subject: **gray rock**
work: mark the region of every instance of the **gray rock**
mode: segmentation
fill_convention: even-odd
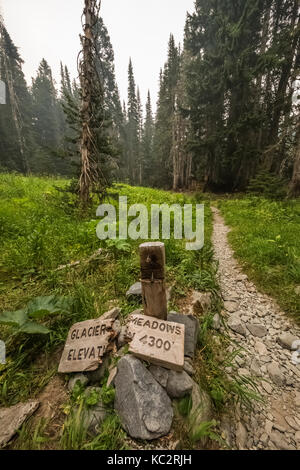
[[[102,363],[99,367],[99,368],[94,371],[91,371],[85,372],[86,377],[87,377],[89,382],[93,384],[98,383],[99,383],[104,376],[109,367],[111,359],[109,355],[107,355],[102,358]]]
[[[291,334],[287,332],[286,332],[277,337],[277,343],[281,345],[283,348],[287,349],[292,350],[292,346],[294,341],[297,341],[298,338]]]
[[[272,431],[270,437],[270,439],[276,447],[277,449],[282,450],[294,450],[294,447],[289,445],[284,435],[278,431]]]
[[[268,444],[269,438],[268,434],[267,433],[263,433],[260,438],[261,443],[265,446]]]
[[[237,282],[246,281],[248,280],[248,276],[244,274],[239,274],[238,276],[237,274],[236,280]]]
[[[204,292],[206,293],[200,292],[194,292],[192,300],[193,304],[193,311],[197,314],[201,314],[201,315],[205,314],[211,310],[212,304],[212,294],[209,292]]]
[[[166,389],[168,394],[172,398],[181,398],[191,393],[193,387],[194,381],[190,377],[185,371],[180,372],[169,370],[167,385]]]
[[[158,438],[168,434],[171,428],[173,417],[173,412],[172,403],[166,392],[157,382],[140,360],[128,354],[118,362],[118,372],[115,381],[116,394],[115,399],[115,408],[121,420],[122,425],[126,431],[132,438],[150,440]]]
[[[191,315],[185,315],[174,312],[170,312],[167,318],[168,321],[183,324],[185,325],[185,336],[184,355],[193,358],[197,344],[198,335],[199,329],[199,322],[197,318]]]
[[[268,351],[266,347],[262,342],[258,341],[256,341],[254,346],[256,351],[259,355],[266,356],[268,353]]]
[[[267,382],[266,381],[262,381],[261,386],[262,384],[263,389],[269,394],[271,394],[273,390],[272,386]]]
[[[246,429],[242,423],[240,421],[237,426],[236,437],[236,445],[239,450],[244,450],[246,449],[247,437],[247,433]]]
[[[72,377],[70,379],[68,383],[68,389],[71,393],[72,392],[77,382],[79,381],[82,386],[85,386],[89,381],[85,374],[79,373],[77,374],[76,374]]]
[[[193,363],[191,359],[187,357],[185,357],[184,364],[184,371],[188,373],[191,376],[195,374],[195,369],[194,371]]]
[[[219,330],[221,326],[221,318],[219,314],[218,313],[214,315],[213,320],[212,326],[215,330]]]
[[[238,307],[238,306],[237,302],[233,301],[225,301],[224,304],[225,309],[230,313],[232,313],[236,312],[236,311]]]
[[[285,378],[282,371],[279,366],[279,364],[274,361],[267,365],[267,369],[270,377],[272,381],[276,384],[280,386],[284,385],[285,381]]]
[[[136,300],[142,301],[142,287],[141,282],[136,282],[138,283],[133,284],[126,293],[126,297],[129,299],[132,298],[136,298]]]
[[[247,323],[246,326],[247,328],[253,336],[260,337],[264,337],[267,333],[267,329],[263,326],[261,325],[251,324]]]
[[[127,327],[125,324],[123,327],[122,325],[117,341],[117,346],[119,350],[122,346],[123,346],[128,343],[127,336],[126,338]]]
[[[229,319],[228,321],[228,325],[231,330],[243,336],[246,336],[247,334],[246,330],[244,326],[238,316],[232,315]]]
[[[117,307],[116,307],[103,314],[100,318],[102,320],[112,319],[116,320],[119,316],[121,311],[121,309]]]
[[[169,375],[169,371],[168,370],[164,368],[159,366],[151,365],[149,368],[149,370],[155,379],[162,387],[166,388],[168,380]]]
[[[0,448],[5,446],[11,439],[15,435],[17,431],[22,425],[28,417],[29,417],[36,411],[39,406],[39,402],[36,400],[31,400],[25,403],[20,403],[14,406],[7,408],[0,408]]]

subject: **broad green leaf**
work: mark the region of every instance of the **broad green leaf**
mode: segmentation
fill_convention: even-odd
[[[34,322],[26,322],[19,330],[19,332],[30,334],[47,334],[51,331],[44,326]]]
[[[12,312],[11,311],[3,312],[0,316],[0,324],[3,324],[15,326],[22,326],[27,320],[27,314],[26,309],[22,309]]]
[[[29,302],[27,306],[27,313],[30,318],[42,318],[47,315],[59,313],[69,310],[71,302],[70,299],[61,297],[49,296],[44,297],[38,297]]]

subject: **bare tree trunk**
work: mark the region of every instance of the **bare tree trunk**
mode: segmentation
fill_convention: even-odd
[[[82,58],[79,64],[79,72],[82,98],[81,107],[81,113],[82,129],[80,145],[81,163],[81,173],[79,181],[79,189],[81,202],[86,205],[89,201],[92,188],[100,188],[99,192],[103,194],[107,185],[107,181],[102,167],[99,167],[99,161],[100,151],[97,145],[97,134],[103,125],[103,107],[104,103],[102,83],[97,71],[96,63],[97,53],[95,47],[97,33],[95,29],[99,16],[101,4],[101,0],[84,0],[85,5],[83,13],[83,29],[84,33],[81,37],[82,47]]]
[[[295,155],[294,167],[293,172],[293,176],[290,185],[289,191],[289,195],[292,197],[299,197],[300,195],[300,125],[298,125],[297,138],[297,145]]]

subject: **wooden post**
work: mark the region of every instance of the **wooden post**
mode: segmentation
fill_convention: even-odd
[[[142,292],[144,311],[144,315],[155,317],[162,320],[167,320],[167,301],[165,283],[165,247],[164,243],[158,242],[148,242],[140,245],[140,254],[141,274]]]

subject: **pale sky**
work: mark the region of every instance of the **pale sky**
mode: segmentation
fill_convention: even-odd
[[[145,103],[148,87],[151,93],[153,106],[156,102],[158,90],[159,71],[167,57],[167,46],[170,33],[174,34],[176,42],[182,42],[186,13],[193,11],[194,0],[102,0],[101,14],[108,29],[115,54],[116,75],[122,100],[127,100],[127,72],[130,55],[132,58],[136,82],[140,87],[143,103]],[[0,5],[7,28],[25,63],[23,69],[29,85],[33,77],[43,56],[51,66],[55,79],[59,82],[60,60],[67,65],[73,78],[77,76],[77,55],[80,49],[79,36],[81,29],[81,16],[84,0],[0,0]]]

